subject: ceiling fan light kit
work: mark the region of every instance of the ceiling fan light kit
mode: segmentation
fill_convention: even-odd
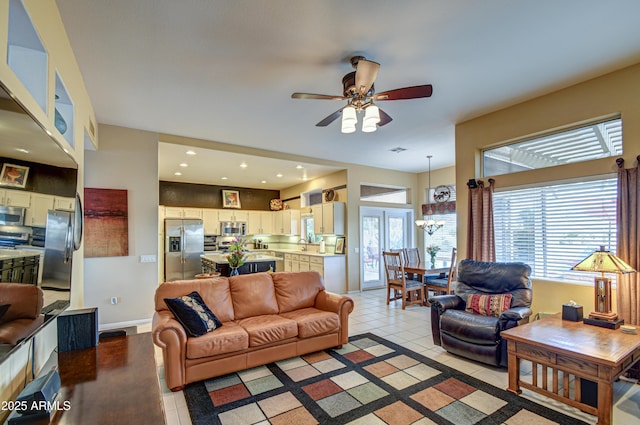
[[[374,132],[379,127],[387,124],[392,121],[391,117],[375,105],[374,101],[400,100],[430,97],[432,93],[432,85],[426,85],[407,87],[375,94],[374,84],[380,65],[375,62],[366,60],[363,56],[353,56],[350,63],[356,70],[345,75],[342,80],[343,86],[343,96],[328,95],[307,93],[293,93],[291,98],[298,99],[347,100],[347,105],[323,119],[315,125],[323,128],[342,116],[341,132],[346,133],[352,133],[356,131],[357,113],[364,111],[362,126],[362,132]]]

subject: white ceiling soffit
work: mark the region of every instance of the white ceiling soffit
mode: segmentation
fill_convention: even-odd
[[[454,123],[499,109],[640,62],[640,1],[636,0],[483,0],[406,0],[401,2],[322,0],[222,1],[118,0],[114,1],[56,0],[99,122],[103,123],[304,156],[414,172],[427,171],[426,155],[433,155],[432,169],[454,165]],[[293,92],[342,95],[342,77],[353,70],[348,59],[356,54],[381,64],[375,83],[376,92],[417,85],[433,84],[432,98],[377,102],[394,120],[374,133],[341,134],[339,120],[323,128],[314,125],[346,104],[342,101],[290,99]],[[388,152],[397,146],[407,150],[394,154]]]

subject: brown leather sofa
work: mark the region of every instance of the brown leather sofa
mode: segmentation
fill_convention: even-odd
[[[348,315],[353,311],[354,303],[349,297],[326,292],[321,276],[316,272],[272,273],[260,273],[241,275],[229,278],[223,277],[172,282],[160,285],[155,294],[155,310],[152,326],[153,339],[155,344],[162,348],[166,384],[173,391],[181,391],[186,384],[333,347],[338,347],[348,342]],[[222,323],[221,327],[198,337],[189,336],[167,307],[163,299],[179,297],[188,294],[196,290],[209,308]]]
[[[15,345],[34,331],[44,323],[44,315],[40,313],[43,307],[44,297],[41,289],[31,284],[15,283],[0,283],[0,306],[9,306],[5,313],[0,317],[0,344],[6,344]]]

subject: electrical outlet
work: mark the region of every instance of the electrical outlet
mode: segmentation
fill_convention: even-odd
[[[157,259],[156,255],[141,255],[140,258],[140,262],[143,263],[154,263],[158,260]]]
[[[112,305],[114,305],[118,304],[119,300],[118,301],[118,297],[111,297],[111,301],[110,299]]]

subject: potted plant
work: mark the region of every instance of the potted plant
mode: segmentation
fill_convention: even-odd
[[[238,268],[245,264],[246,258],[246,241],[240,237],[236,237],[229,246],[229,252],[226,256],[230,269],[230,276],[238,275]]]

